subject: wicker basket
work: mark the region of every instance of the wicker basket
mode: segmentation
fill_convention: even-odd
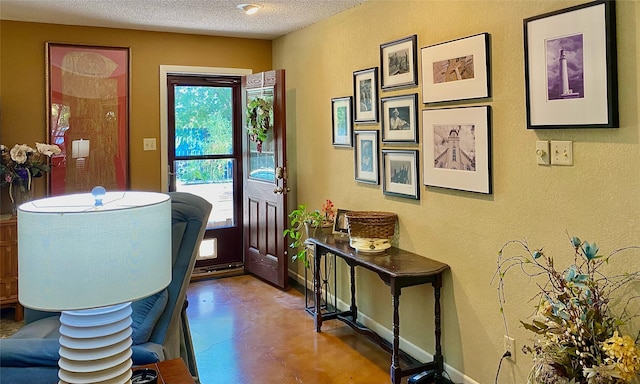
[[[348,222],[349,237],[370,238],[380,239],[391,238],[394,236],[397,219],[396,213],[368,211],[352,211],[346,213],[345,216]]]

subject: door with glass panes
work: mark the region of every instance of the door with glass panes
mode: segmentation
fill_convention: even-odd
[[[265,109],[256,107],[266,105],[269,125],[264,139],[256,141],[257,137],[243,139],[244,151],[243,204],[244,246],[245,270],[285,290],[288,285],[288,240],[282,234],[288,223],[287,210],[287,196],[289,189],[287,177],[286,132],[285,72],[281,69],[252,74],[243,77],[243,96],[247,110],[246,119],[252,114],[265,113]]]
[[[171,178],[169,190],[188,192],[203,197],[213,205],[196,265],[197,272],[237,266],[243,263],[242,244],[242,151],[241,78],[236,76],[199,76],[169,75],[167,79],[168,115],[168,149]]]

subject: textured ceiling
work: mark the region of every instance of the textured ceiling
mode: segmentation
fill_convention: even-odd
[[[266,39],[270,40],[309,25],[362,3],[367,0],[273,0],[269,1],[225,0],[0,0],[0,19],[18,21],[131,29],[196,34]],[[245,3],[259,4],[263,8],[255,15],[246,15],[236,6]]]

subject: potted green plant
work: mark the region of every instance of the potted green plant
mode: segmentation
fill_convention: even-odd
[[[289,228],[285,229],[283,233],[284,237],[289,236],[292,241],[289,247],[297,251],[292,256],[292,261],[299,259],[305,263],[305,267],[309,267],[309,263],[306,254],[306,248],[304,244],[305,240],[322,224],[323,216],[321,212],[317,210],[312,211],[307,209],[307,205],[301,204],[288,215],[291,220]]]

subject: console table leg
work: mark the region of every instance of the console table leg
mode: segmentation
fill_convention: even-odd
[[[395,284],[395,279],[390,283],[393,297],[393,322],[392,326],[393,330],[392,364],[391,367],[391,380],[393,384],[400,384],[401,376],[401,371],[399,357],[399,326],[400,322],[399,315],[399,306],[400,288],[397,288]]]
[[[317,246],[314,246],[314,269],[313,273],[314,291],[315,296],[314,309],[315,312],[314,317],[316,332],[321,332],[322,321],[321,296],[322,287],[320,269],[321,259],[324,255],[320,253]]]
[[[434,283],[433,282],[434,294],[435,334],[435,350],[434,361],[436,364],[436,374],[435,376],[436,382],[440,382],[444,368],[443,358],[441,344],[441,319],[440,296],[440,290],[442,283],[442,279],[440,275],[439,275]]]
[[[355,267],[354,265],[350,265],[350,269],[351,299],[351,303],[350,310],[352,315],[352,319],[354,322],[357,321],[357,317],[356,294]]]

